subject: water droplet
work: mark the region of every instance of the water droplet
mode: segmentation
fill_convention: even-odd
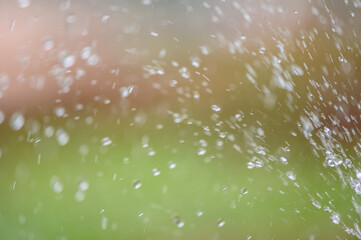
[[[178,228],[180,228],[184,227],[184,223],[185,224],[183,220],[182,221],[178,215],[175,215],[173,218],[173,222],[175,223]]]
[[[74,195],[76,201],[80,202],[84,201],[85,197],[85,195],[84,191],[79,190],[75,193],[75,197]]]
[[[286,175],[290,180],[295,181],[296,179],[296,175],[291,171],[290,171],[286,173]]]
[[[156,168],[154,168],[153,170],[152,168],[153,176],[156,176],[160,175],[160,170]]]
[[[223,227],[224,226],[226,222],[224,220],[220,219],[217,221],[217,226],[219,227]]]
[[[302,76],[304,75],[304,71],[303,70],[300,66],[294,64],[292,65],[291,66],[291,73],[296,76]]]
[[[54,110],[55,113],[57,117],[61,117],[64,116],[65,112],[66,112],[64,107],[56,107]]]
[[[43,49],[44,51],[48,51],[52,49],[54,46],[54,40],[52,38],[48,37],[47,39],[46,37],[43,41]]]
[[[76,20],[76,16],[72,13],[71,13],[67,15],[66,19],[66,23],[71,24],[75,22]]]
[[[211,105],[211,109],[216,112],[222,111],[220,110],[222,109],[218,106],[216,105]]]
[[[30,0],[18,0],[18,6],[21,8],[26,8],[30,6],[31,2]]]
[[[288,160],[284,157],[280,157],[281,162],[284,164],[288,164]]]
[[[135,189],[139,189],[142,185],[142,183],[138,180],[137,180],[133,182],[133,186]]]
[[[206,153],[206,149],[202,148],[201,147],[198,151],[198,155],[200,156],[205,154]]]
[[[197,68],[201,67],[200,66],[201,60],[197,57],[193,57],[191,58],[192,66],[193,66]]]
[[[76,60],[74,55],[65,55],[62,59],[62,64],[64,68],[68,68],[72,67],[75,63]]]
[[[21,129],[23,126],[25,122],[25,119],[21,112],[16,112],[14,113],[13,113],[10,119],[10,126],[13,130],[17,131]]]
[[[179,72],[183,78],[188,79],[190,78],[190,73],[186,67],[181,67],[179,70]]]
[[[5,115],[3,111],[0,110],[0,124],[2,124],[3,123],[5,119]]]
[[[91,47],[84,47],[81,52],[81,58],[85,60],[86,59],[88,59],[91,55],[92,51]]]
[[[86,181],[84,180],[80,182],[79,185],[79,189],[80,191],[84,191],[88,190],[89,186],[89,183]]]
[[[56,137],[58,144],[62,146],[66,145],[69,141],[69,135],[61,128],[59,128],[56,132]]]
[[[127,86],[129,87],[121,87],[120,90],[120,94],[122,98],[125,98],[129,96],[132,92],[134,88],[134,86],[132,85]]]
[[[152,31],[150,34],[152,36],[157,37],[159,34],[155,32]]]
[[[106,228],[107,230],[107,226],[108,220],[104,215],[101,220],[101,229],[105,230]]]
[[[102,144],[103,146],[107,146],[111,144],[112,144],[112,140],[108,137],[104,137],[102,140]]]
[[[59,178],[55,176],[53,178],[52,176],[52,180],[51,178],[50,184],[52,188],[55,193],[61,193],[63,190],[63,184],[61,183]]]
[[[335,213],[332,213],[331,217],[331,221],[335,224],[339,224],[340,222],[340,215],[339,214],[334,212]]]
[[[169,162],[169,169],[174,169],[176,167],[176,163],[172,162]]]
[[[86,61],[87,64],[91,66],[97,65],[100,61],[100,59],[98,55],[94,54],[92,54]]]
[[[203,212],[199,210],[199,211],[196,212],[196,215],[199,217],[203,215]]]
[[[248,193],[248,189],[246,188],[242,188],[241,191],[241,193],[245,195],[246,194]]]
[[[321,208],[321,204],[317,201],[316,200],[312,200],[312,204],[317,208],[320,209]]]
[[[53,136],[55,131],[53,127],[51,126],[47,126],[44,130],[44,135],[49,138]]]

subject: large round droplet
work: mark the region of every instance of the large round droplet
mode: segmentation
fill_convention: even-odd
[[[10,126],[13,130],[17,131],[21,129],[24,126],[25,120],[24,116],[20,112],[17,112],[13,113],[13,114],[10,119]]]

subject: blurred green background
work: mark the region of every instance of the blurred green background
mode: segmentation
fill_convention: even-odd
[[[359,159],[361,151],[359,123],[360,119],[360,13],[358,1],[163,1],[159,0],[125,1],[52,1],[1,1],[0,20],[0,97],[0,239],[57,239],[61,240],[86,239],[361,239],[360,224],[361,171]]]

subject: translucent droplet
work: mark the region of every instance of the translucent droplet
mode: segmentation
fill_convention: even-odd
[[[84,180],[80,182],[79,185],[79,189],[80,191],[84,191],[88,190],[89,186],[89,183],[86,181]]]
[[[55,131],[53,127],[51,126],[47,126],[44,130],[44,135],[49,138],[53,136]]]
[[[246,188],[242,188],[241,191],[242,194],[247,194],[248,193],[248,189]]]
[[[335,213],[332,213],[331,217],[331,221],[335,224],[339,224],[340,222],[340,215],[339,214],[334,212]]]
[[[286,158],[284,157],[280,157],[281,162],[284,164],[288,164],[288,162]]]
[[[85,144],[81,144],[83,145],[80,145],[79,149],[79,153],[82,155],[87,155],[89,152],[89,147]]]
[[[53,176],[50,182],[50,184],[52,188],[55,193],[61,193],[63,190],[63,185],[60,181],[58,177],[54,176],[54,178]]]
[[[177,165],[173,162],[169,162],[169,167],[170,169],[174,169],[176,166]]]
[[[67,23],[70,24],[74,23],[76,20],[76,16],[72,13],[71,13],[67,15],[66,20]]]
[[[142,184],[139,180],[135,180],[137,181],[134,181],[133,186],[135,189],[139,189],[142,185]]]
[[[179,72],[183,78],[188,79],[190,78],[190,73],[186,67],[181,67],[179,70]]]
[[[102,140],[102,144],[103,146],[107,146],[111,144],[112,142],[112,140],[108,137],[104,137]]]
[[[65,113],[66,112],[64,107],[56,107],[54,110],[55,113],[57,117],[62,117]]]
[[[30,6],[31,2],[30,0],[18,0],[18,6],[21,8],[26,8]]]
[[[156,176],[160,175],[160,170],[156,168],[154,168],[153,170],[152,168],[153,176]]]
[[[302,76],[304,75],[304,71],[303,70],[300,66],[294,64],[292,65],[291,66],[291,73],[296,76]]]
[[[121,87],[120,90],[120,94],[122,98],[125,98],[129,96],[132,92],[134,87],[133,85],[129,85],[128,87]]]
[[[152,36],[157,37],[159,34],[155,32],[152,31],[150,34]]]
[[[321,208],[321,204],[317,201],[316,200],[312,200],[312,204],[317,208],[320,209]]]
[[[220,218],[217,222],[217,226],[219,227],[223,227],[225,225],[225,221],[221,219]]]
[[[99,63],[100,59],[98,55],[94,54],[93,54],[87,59],[86,63],[91,66],[97,65]]]
[[[75,196],[74,196],[76,201],[80,202],[84,201],[85,197],[85,192],[83,191],[78,190],[75,194]]]
[[[202,148],[198,149],[198,155],[200,156],[205,154],[206,153],[206,149]]]
[[[220,110],[222,109],[218,106],[216,105],[211,105],[211,109],[216,112],[222,111]]]
[[[62,64],[64,68],[68,68],[72,67],[75,63],[76,60],[74,55],[68,55],[64,56],[62,60]]]
[[[66,131],[61,128],[59,128],[56,132],[56,137],[58,144],[62,146],[66,145],[69,141],[69,136]]]
[[[185,224],[183,220],[181,220],[179,216],[175,215],[173,218],[173,222],[175,223],[178,228],[182,228],[184,225]]]
[[[9,88],[10,82],[9,76],[6,74],[0,74],[0,90],[4,92]]]
[[[43,41],[43,49],[44,51],[48,51],[52,49],[54,46],[54,40],[51,38],[45,38]]]
[[[5,119],[5,115],[3,111],[0,110],[0,124],[2,124],[3,123]]]
[[[10,119],[10,126],[13,130],[17,131],[21,129],[23,126],[25,122],[25,119],[21,112],[16,112],[14,113],[13,113]]]
[[[199,211],[196,212],[196,215],[199,217],[203,215],[203,212],[199,210]]]
[[[290,171],[286,173],[286,175],[290,180],[295,181],[296,179],[296,175],[291,171]]]
[[[200,67],[200,63],[201,63],[200,59],[196,57],[192,57],[194,58],[191,58],[192,66],[197,67],[195,68],[199,68]]]
[[[101,229],[103,229],[103,230],[107,229],[107,227],[108,219],[104,216],[103,215],[101,222]]]
[[[91,47],[84,47],[81,52],[81,58],[84,59],[88,59],[91,55],[92,51]]]

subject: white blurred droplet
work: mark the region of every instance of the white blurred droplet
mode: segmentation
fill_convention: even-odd
[[[225,225],[225,221],[221,219],[219,219],[217,223],[218,228],[219,227],[223,227]]]
[[[91,55],[92,51],[91,47],[84,47],[81,52],[81,58],[84,59],[88,59]]]
[[[79,190],[82,191],[86,191],[89,187],[89,183],[86,181],[84,180],[80,182],[79,186]]]
[[[52,188],[55,193],[61,193],[63,190],[63,185],[60,181],[60,179],[56,176],[52,177],[52,178],[50,182],[50,184]]]
[[[103,215],[101,222],[101,229],[105,230],[107,227],[108,219],[104,216]]]
[[[331,217],[331,221],[335,224],[339,224],[340,222],[340,215],[337,213],[332,213]]]
[[[5,115],[3,111],[0,110],[0,124],[2,124],[3,123],[5,119]]]
[[[23,126],[25,122],[25,119],[21,112],[16,112],[14,113],[13,113],[10,119],[10,126],[13,130],[17,131],[21,129]]]
[[[87,59],[86,63],[91,66],[97,65],[99,63],[100,59],[98,55],[94,54],[93,54]]]
[[[51,38],[47,38],[43,40],[43,49],[44,51],[48,51],[52,49],[54,46],[54,40]]]
[[[59,145],[63,146],[67,144],[69,141],[69,135],[61,128],[59,128],[56,132],[56,137]]]
[[[286,173],[286,175],[289,179],[293,181],[296,180],[296,175],[291,171],[290,171]]]
[[[169,168],[172,169],[173,169],[177,166],[176,165],[174,162],[170,162],[169,164]]]
[[[120,94],[122,98],[125,98],[129,96],[132,92],[134,87],[132,86],[134,85],[130,85],[127,87],[121,87],[119,91],[120,91]]]
[[[198,151],[198,155],[200,156],[205,154],[206,153],[206,149],[202,148],[201,147]]]
[[[82,191],[78,190],[75,194],[75,196],[74,196],[76,201],[80,202],[84,201],[85,197],[85,195],[84,191]]]
[[[102,144],[103,146],[107,146],[111,144],[112,142],[112,140],[108,137],[104,137],[102,140]]]
[[[76,60],[74,55],[65,55],[67,56],[63,57],[62,62],[62,64],[64,68],[68,68],[72,67],[75,63]]]
[[[153,170],[152,168],[153,176],[156,176],[160,175],[160,170],[156,168],[154,168]]]
[[[139,180],[135,180],[137,181],[134,181],[133,186],[135,189],[139,189],[142,185],[142,184]]]
[[[218,106],[216,105],[211,105],[211,109],[216,112],[222,111],[220,110],[222,109]]]
[[[18,6],[21,8],[26,8],[30,6],[31,2],[30,0],[18,0]]]

